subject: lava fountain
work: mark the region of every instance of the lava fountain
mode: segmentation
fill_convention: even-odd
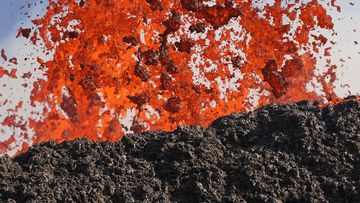
[[[37,63],[45,72],[46,79],[39,80],[32,85],[31,104],[39,103],[43,104],[42,120],[36,120],[29,118],[26,122],[28,127],[19,124],[14,117],[10,116],[3,121],[3,125],[13,126],[22,131],[32,129],[34,133],[31,144],[53,140],[57,142],[79,138],[106,141],[118,141],[127,133],[151,130],[171,131],[180,125],[200,125],[206,127],[216,118],[235,112],[244,112],[271,103],[285,103],[307,100],[334,101],[338,98],[334,92],[334,86],[336,65],[332,65],[329,54],[331,40],[314,31],[319,29],[326,30],[334,34],[332,17],[328,15],[327,9],[339,9],[333,0],[328,5],[315,0],[276,1],[269,3],[265,0],[215,0],[211,1],[199,0],[57,0],[51,0],[44,16],[33,20],[34,28],[19,28],[19,37],[25,37],[34,44],[43,41],[47,52],[51,53],[51,59],[37,58]],[[323,57],[329,58],[326,70],[317,74],[316,55],[322,48],[326,49]],[[8,140],[0,144],[0,153],[7,154],[8,146],[16,140],[13,136]],[[14,73],[0,69],[0,77]],[[28,148],[28,143],[21,143],[20,152]],[[320,93],[309,88],[318,85],[322,89]],[[3,52],[3,60],[7,60]]]

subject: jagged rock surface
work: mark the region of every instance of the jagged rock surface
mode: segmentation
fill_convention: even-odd
[[[218,119],[207,129],[199,127],[179,127],[175,132],[149,132],[125,137],[121,142],[115,143],[80,140],[58,144],[52,143],[44,143],[36,146],[26,153],[12,159],[5,157],[0,158],[0,202],[215,202],[360,202],[360,102],[351,100],[337,105],[320,109],[308,102],[286,105],[271,105],[246,114],[234,114]]]

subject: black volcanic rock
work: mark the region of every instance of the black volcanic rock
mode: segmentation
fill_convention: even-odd
[[[207,129],[199,127],[179,127],[175,132],[149,132],[126,136],[121,142],[115,143],[80,140],[58,144],[52,143],[44,143],[36,146],[26,153],[12,159],[5,157],[0,158],[0,202],[215,202],[360,202],[360,102],[351,100],[340,104],[320,109],[308,102],[286,105],[271,105],[246,114],[233,114],[218,119]]]

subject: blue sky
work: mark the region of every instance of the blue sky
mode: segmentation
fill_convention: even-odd
[[[25,5],[30,2],[36,2],[33,0],[1,0],[0,7],[0,39],[2,39],[6,37],[16,29],[15,26],[25,17],[23,16],[19,16],[19,12],[21,11],[21,6]]]
[[[0,28],[0,38],[4,38],[8,34],[10,29],[14,26],[15,23],[19,21],[18,11],[19,11],[22,3],[24,3],[24,1],[22,0],[3,0],[1,1],[0,12],[0,21],[1,19]]]
[[[31,25],[29,18],[26,16],[29,15],[35,17],[36,14],[43,14],[45,9],[47,0],[42,0],[46,3],[39,4],[40,0],[0,0],[0,48],[5,48],[1,42],[5,40],[12,39],[15,37],[18,29],[23,23],[27,25]],[[30,9],[26,6],[30,3],[31,5]],[[34,4],[36,1],[37,5],[35,7]],[[23,5],[26,7],[22,9]]]

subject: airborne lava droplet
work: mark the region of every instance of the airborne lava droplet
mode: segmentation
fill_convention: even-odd
[[[170,75],[167,73],[162,73],[161,78],[161,89],[167,90],[170,89],[171,85],[172,84],[170,84],[172,80]]]
[[[74,31],[68,31],[70,32],[65,32],[64,38],[67,39],[65,38],[69,38],[73,39],[78,37],[79,35],[79,33]]]
[[[17,60],[18,59],[14,57],[14,58],[9,59],[9,62],[14,64],[17,65],[18,64]]]
[[[62,103],[60,105],[61,109],[69,116],[71,121],[74,122],[74,123],[79,121],[79,119],[76,106],[76,102],[72,95],[68,96],[67,95],[63,95],[62,98]]]
[[[284,79],[279,72],[277,64],[275,60],[269,60],[266,65],[262,70],[263,75],[265,79],[270,85],[272,87],[272,91],[275,97],[279,98],[280,97],[286,93],[286,83]]]
[[[157,65],[158,61],[158,53],[152,50],[148,50],[148,51],[142,53],[141,55],[146,65]]]
[[[136,104],[140,107],[150,101],[150,96],[149,92],[144,92],[146,93],[142,93],[136,96],[128,96],[128,97],[132,102]]]
[[[164,103],[164,107],[166,111],[173,113],[178,113],[180,109],[180,103],[181,101],[179,97],[171,97],[173,98],[170,98]]]
[[[197,13],[200,18],[204,18],[207,21],[216,29],[228,23],[231,18],[240,16],[241,12],[239,7],[232,7],[235,5],[230,1],[226,1],[228,2],[224,5],[217,5],[210,7],[204,5],[202,1],[196,0],[181,0],[181,2],[184,8],[190,11]]]
[[[172,61],[171,61],[167,63],[165,69],[166,67],[166,71],[171,74],[175,74],[180,72],[180,70],[178,66]]]
[[[31,33],[31,29],[29,28],[25,28],[25,29],[20,27],[18,33],[16,37],[19,37],[20,35],[26,38],[29,38]]]
[[[180,42],[176,42],[175,45],[177,47],[178,51],[183,52],[185,52],[189,54],[191,53],[191,48],[193,47],[193,43],[188,39],[181,39],[181,41]]]
[[[145,0],[151,5],[151,9],[154,10],[163,10],[163,5],[161,1],[162,0]]]
[[[133,36],[125,36],[123,39],[123,41],[131,46],[137,46],[138,44],[137,39]]]
[[[139,64],[138,64],[135,66],[134,75],[140,78],[142,80],[140,81],[147,82],[150,78],[151,77],[149,72],[147,68],[144,67]]]
[[[162,23],[166,26],[167,29],[166,32],[169,33],[177,31],[180,28],[181,24],[181,15],[175,11],[172,11],[172,17],[167,20]]]
[[[6,60],[7,62],[7,57],[5,53],[5,51],[3,48],[1,51],[1,56],[5,62]]]
[[[191,25],[189,29],[191,32],[201,33],[204,33],[206,29],[206,25],[203,23],[197,23],[199,24]]]

